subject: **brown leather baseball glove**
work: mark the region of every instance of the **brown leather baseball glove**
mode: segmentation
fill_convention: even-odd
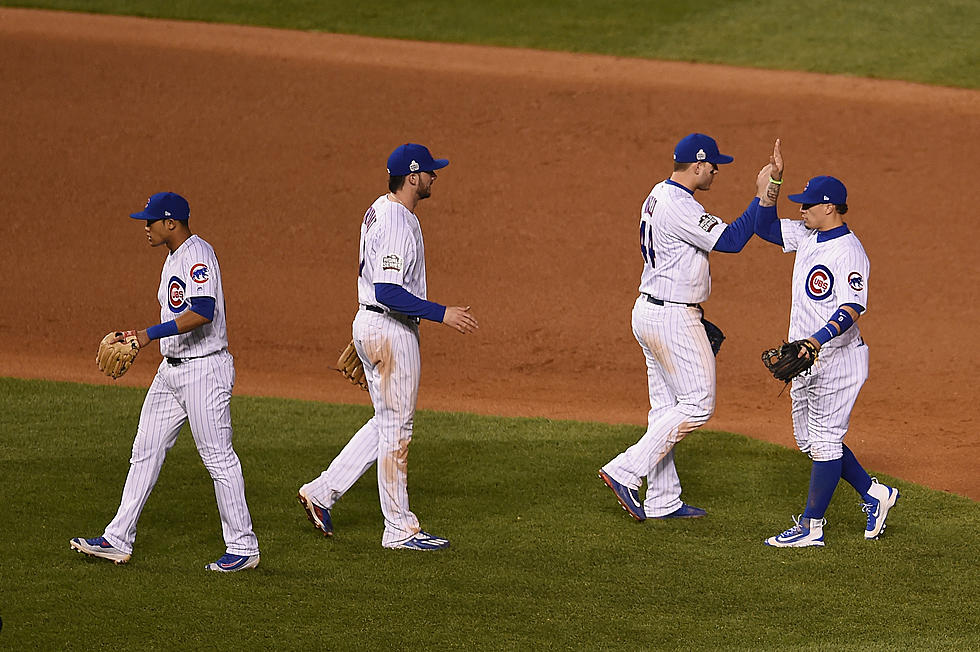
[[[132,365],[140,351],[140,347],[136,335],[136,331],[118,331],[107,333],[100,343],[96,358],[97,365],[104,374],[114,379],[121,377]]]
[[[772,348],[763,352],[762,357],[763,362],[774,378],[785,383],[789,382],[795,377],[802,374],[808,373],[818,357],[818,348],[808,340],[799,340],[792,342],[785,342],[778,348]]]
[[[363,365],[356,351],[353,341],[351,341],[340,355],[337,362],[338,371],[353,384],[359,386],[364,390],[368,390]]]

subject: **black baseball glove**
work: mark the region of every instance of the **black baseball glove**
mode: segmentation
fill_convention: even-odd
[[[785,342],[778,348],[772,348],[763,352],[762,359],[766,367],[777,380],[787,383],[797,376],[803,374],[808,373],[818,357],[818,347],[808,340],[798,340],[793,342]]]
[[[701,318],[701,322],[704,327],[714,355],[717,356],[720,350],[722,343],[725,339],[725,336],[719,327],[703,318]]]

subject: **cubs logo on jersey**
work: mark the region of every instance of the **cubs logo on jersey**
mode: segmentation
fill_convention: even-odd
[[[186,285],[178,276],[172,276],[169,282],[168,291],[168,307],[172,313],[180,313],[184,311],[188,305],[185,298],[186,290]]]
[[[823,265],[815,265],[807,275],[805,287],[807,295],[812,299],[818,301],[825,299],[832,294],[834,283],[834,278],[829,268]]]
[[[861,274],[857,272],[851,272],[848,277],[848,283],[851,288],[856,291],[862,291],[864,288],[864,280]]]
[[[190,269],[190,278],[196,283],[204,283],[208,281],[210,277],[209,269],[204,263],[197,263]]]

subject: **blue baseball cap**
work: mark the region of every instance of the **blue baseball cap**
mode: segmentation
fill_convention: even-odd
[[[388,174],[392,176],[401,176],[416,172],[424,171],[429,172],[446,167],[449,163],[449,159],[434,159],[426,147],[418,144],[406,143],[396,148],[389,157],[387,163]]]
[[[789,200],[797,203],[808,204],[816,204],[829,203],[837,205],[846,204],[847,193],[846,188],[841,181],[831,176],[816,176],[808,181],[802,193],[788,195]]]
[[[142,220],[173,219],[186,222],[189,218],[189,204],[184,198],[174,192],[159,192],[150,197],[142,211],[130,215],[131,218]]]
[[[730,163],[734,160],[732,156],[720,154],[716,141],[709,136],[699,133],[692,133],[680,140],[675,148],[673,156],[674,161],[680,163],[689,163],[704,162],[716,164],[725,164]]]

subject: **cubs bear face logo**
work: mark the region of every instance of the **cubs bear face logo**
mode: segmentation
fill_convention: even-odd
[[[864,289],[865,283],[863,278],[861,274],[857,272],[851,272],[848,277],[848,283],[851,288],[856,291],[861,291]]]
[[[185,298],[186,290],[186,286],[180,278],[174,276],[169,280],[168,291],[168,307],[172,313],[180,313],[184,311],[188,305]]]
[[[805,288],[808,296],[812,299],[818,301],[822,300],[832,295],[834,280],[832,273],[826,266],[820,265],[815,265],[807,275]]]
[[[193,266],[190,271],[190,278],[196,283],[203,283],[209,280],[210,276],[208,267],[202,263],[198,263]]]

